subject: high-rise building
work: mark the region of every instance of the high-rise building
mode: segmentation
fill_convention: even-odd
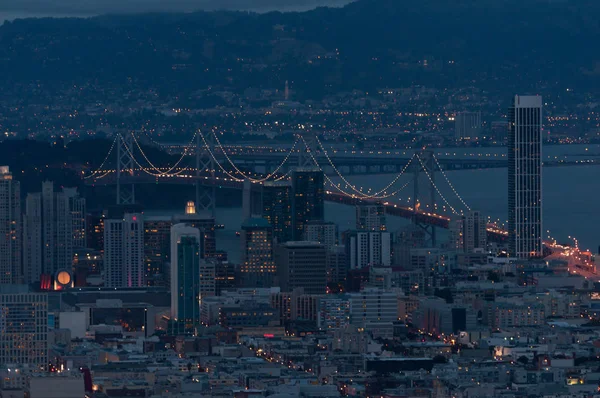
[[[201,293],[200,289],[201,273],[201,234],[199,229],[181,223],[171,226],[171,318],[179,332],[191,331],[196,326],[200,324],[200,315]]]
[[[318,221],[308,221],[305,225],[305,231],[303,241],[318,242],[325,246],[326,250],[332,248],[337,242],[338,229],[336,224],[332,222]]]
[[[65,192],[55,192],[53,182],[47,181],[42,183],[42,192],[28,194],[26,200],[26,213],[24,219],[24,241],[27,248],[23,258],[25,282],[30,283],[38,281],[43,274],[53,276],[60,270],[70,270],[73,262],[73,252],[74,232],[70,200]]]
[[[392,237],[389,232],[361,231],[348,231],[345,235],[345,242],[348,263],[350,269],[358,269],[376,265],[381,266],[391,266],[391,253]]]
[[[385,207],[381,202],[376,204],[360,205],[356,205],[356,229],[366,231],[385,231],[386,229]]]
[[[288,182],[279,181],[281,182],[264,182],[262,190],[262,216],[269,222],[273,229],[273,239],[278,243],[283,243],[293,239],[292,216],[292,185]]]
[[[460,252],[468,253],[472,253],[477,249],[485,250],[487,246],[487,224],[483,215],[478,211],[469,211],[468,213],[455,220],[451,224],[451,234],[452,248]]]
[[[76,188],[63,188],[63,191],[68,200],[69,205],[69,209],[71,213],[73,244],[73,250],[86,248],[86,234],[87,228],[86,205],[86,199],[80,196]]]
[[[144,241],[145,285],[150,286],[168,286],[170,276],[168,270],[168,266],[170,255],[170,238],[171,234],[172,218],[170,217],[152,216],[154,217],[144,217]]]
[[[266,219],[258,218],[252,218],[245,221],[242,225],[242,253],[243,257],[240,269],[242,281],[243,285],[249,287],[272,287],[276,272],[276,268],[273,259],[273,249],[272,228]]]
[[[456,140],[467,140],[476,141],[480,137],[482,126],[481,112],[459,112],[455,117],[455,128]]]
[[[86,243],[86,247],[99,251],[104,250],[104,223],[105,215],[100,212],[95,212],[91,214],[88,214],[86,218],[87,232]]]
[[[337,284],[343,284],[346,280],[348,268],[347,267],[347,262],[345,246],[341,245],[335,245],[329,248],[327,254],[327,279],[328,283]]]
[[[107,218],[104,222],[104,240],[105,246],[104,251],[105,287],[140,287],[144,286],[144,230],[143,215],[140,213],[125,213],[122,218]]]
[[[41,366],[46,366],[48,362],[48,294],[40,293],[16,292],[12,293],[0,294],[0,351],[0,363],[5,364],[28,365],[37,369]]]
[[[193,201],[188,201],[186,207],[185,214],[175,215],[173,218],[173,224],[183,223],[194,228],[198,228],[201,232],[203,236],[203,247],[201,248],[203,257],[208,258],[213,258],[217,256],[216,245],[216,226],[215,217],[208,212],[197,212],[195,204]]]
[[[303,288],[306,294],[323,294],[326,292],[327,278],[327,261],[326,257],[327,251],[323,244],[316,242],[292,241],[277,246],[275,250],[275,262],[277,269],[277,273],[280,287],[284,292],[292,291],[297,288]]]
[[[14,284],[22,282],[21,241],[22,243],[21,222],[20,185],[18,181],[14,180],[8,166],[0,166],[0,284]]]
[[[520,96],[516,95],[513,105],[509,110],[508,187],[508,200],[509,252],[511,256],[519,258],[537,257],[542,255],[542,154],[542,96]]]
[[[410,224],[395,233],[395,241],[393,247],[393,263],[395,266],[408,267],[410,264],[410,253],[412,249],[425,247],[426,238],[425,231],[414,224]]]
[[[302,240],[306,223],[309,221],[324,221],[324,172],[317,168],[298,168],[292,172],[292,178],[293,202],[292,206],[293,222],[293,234],[294,240],[298,241]]]

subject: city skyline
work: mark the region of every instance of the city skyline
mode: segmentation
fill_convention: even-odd
[[[600,242],[597,230],[598,169],[600,165],[599,60],[593,46],[599,34],[600,3],[593,1],[522,0],[451,2],[444,0],[176,0],[169,2],[154,0],[24,0],[0,5],[0,20],[13,14],[0,28],[0,383],[0,396],[14,398],[202,397],[231,398],[450,398],[592,398],[600,392]],[[22,13],[52,18],[12,19]]]

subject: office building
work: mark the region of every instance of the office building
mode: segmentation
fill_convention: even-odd
[[[319,168],[298,168],[292,172],[292,179],[293,201],[292,207],[293,221],[293,236],[294,240],[298,241],[302,240],[305,228],[305,224],[309,221],[324,221],[324,174]]]
[[[86,232],[86,247],[99,251],[104,251],[104,223],[105,215],[101,212],[96,212],[87,215],[86,220],[87,231]]]
[[[435,335],[445,334],[447,335],[458,334],[462,331],[470,331],[475,329],[477,325],[477,313],[467,306],[458,304],[448,304],[445,300],[438,298],[430,298],[421,300],[419,308],[413,311],[412,317],[414,325],[420,330]]]
[[[451,241],[452,248],[459,252],[468,253],[474,253],[476,250],[485,251],[487,247],[487,224],[483,215],[478,211],[469,211],[466,215],[460,216],[458,219],[452,220],[450,228],[451,232]]]
[[[201,243],[201,232],[196,228],[180,223],[172,226],[171,231],[171,318],[179,332],[190,331],[196,326],[200,324],[200,315],[201,293],[200,289],[201,275],[201,255],[200,251]],[[213,287],[214,285],[214,272],[213,274]]]
[[[186,207],[185,214],[175,215],[173,218],[173,224],[184,223],[194,228],[198,228],[201,232],[203,236],[203,247],[201,247],[203,257],[208,258],[213,258],[217,255],[216,248],[216,226],[215,217],[208,212],[197,212],[194,201],[188,201]]]
[[[80,196],[76,188],[63,188],[63,191],[68,201],[70,214],[71,212],[73,250],[86,248],[86,233],[87,229],[86,206],[86,199]]]
[[[459,112],[455,117],[455,128],[456,140],[459,141],[468,140],[473,141],[477,141],[480,137],[482,129],[482,125],[481,112]]]
[[[269,223],[272,227],[273,235],[273,239],[278,243],[284,243],[293,239],[292,214],[292,185],[288,182],[264,182],[262,190],[262,215]]]
[[[328,295],[319,299],[318,310],[317,327],[322,330],[334,329],[335,330],[344,328],[350,325],[351,319],[352,308],[350,295],[344,294],[340,294],[336,295]]]
[[[24,291],[14,293],[0,294],[0,323],[1,327],[0,340],[0,363],[4,364],[27,365],[36,368],[47,365],[48,361],[48,299],[47,294],[39,293],[28,293]]]
[[[520,96],[516,95],[512,106],[509,110],[508,187],[508,200],[509,252],[512,257],[522,258],[537,257],[541,256],[543,251],[542,238],[542,96]]]
[[[21,223],[20,185],[18,181],[14,180],[8,166],[0,166],[0,284],[14,284],[22,282],[21,256],[21,244],[22,240]]]
[[[308,221],[305,225],[305,231],[303,239],[304,241],[317,242],[321,243],[328,250],[337,244],[338,229],[336,224],[332,222],[318,221]]]
[[[389,232],[361,231],[350,231],[345,234],[345,243],[347,259],[350,269],[359,269],[375,265],[382,266],[391,266],[391,253],[392,237]]]
[[[324,245],[317,242],[293,241],[278,246],[275,250],[275,261],[279,283],[282,291],[287,292],[292,291],[297,288],[303,288],[306,294],[323,294],[326,292],[327,278],[327,261],[326,257],[327,251]]]
[[[266,219],[258,218],[252,218],[245,221],[242,225],[242,263],[240,268],[242,284],[247,287],[272,287],[276,272],[276,268],[273,259],[273,247],[272,228]]]
[[[408,267],[410,263],[410,253],[412,249],[425,247],[425,231],[413,224],[411,224],[395,233],[395,240],[393,246],[393,265],[403,267]]]
[[[329,248],[327,252],[327,282],[334,284],[343,285],[346,279],[348,270],[347,266],[347,262],[345,246],[341,245],[336,245]]]
[[[170,255],[170,250],[172,217],[150,216],[152,217],[144,217],[144,241],[145,285],[150,286],[169,286],[170,275],[168,267]]]
[[[73,252],[74,234],[70,199],[65,192],[54,192],[54,182],[47,181],[42,183],[42,192],[28,194],[26,200],[26,213],[24,219],[24,243],[28,249],[24,251],[23,259],[25,282],[30,283],[40,281],[43,274],[53,276],[60,270],[70,270],[73,262]],[[77,231],[78,242],[82,243],[79,236],[81,231]],[[76,202],[79,212],[81,203]],[[84,216],[78,213],[78,217]],[[80,227],[80,219],[77,226]]]
[[[105,244],[104,253],[105,283],[105,287],[144,287],[144,230],[143,215],[140,213],[126,213],[120,218],[107,218],[104,222],[104,240]]]
[[[366,288],[358,293],[350,293],[351,323],[357,325],[363,325],[368,322],[395,322],[398,318],[398,293],[375,288]]]
[[[381,202],[376,204],[360,205],[356,205],[356,229],[363,231],[385,231],[386,229],[385,207]]]
[[[426,273],[445,274],[450,273],[455,266],[455,257],[449,252],[440,248],[421,248],[417,249],[412,249],[410,253],[410,264],[408,269],[413,270],[421,270]]]

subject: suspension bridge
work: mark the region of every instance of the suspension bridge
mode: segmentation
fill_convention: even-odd
[[[216,201],[215,196],[216,189],[229,189],[242,190],[249,185],[251,190],[260,190],[264,182],[289,180],[295,167],[323,170],[325,182],[325,199],[332,202],[349,205],[378,203],[384,206],[387,214],[409,219],[417,226],[425,231],[431,243],[436,244],[436,227],[449,228],[452,217],[460,216],[471,209],[455,188],[445,172],[445,168],[432,150],[418,150],[404,162],[392,179],[382,189],[363,188],[351,183],[342,172],[318,137],[311,134],[298,134],[293,144],[277,164],[270,164],[262,174],[246,168],[243,160],[240,164],[222,145],[214,131],[204,133],[197,131],[181,152],[179,158],[169,166],[157,165],[148,157],[141,144],[142,137],[138,137],[133,133],[117,134],[104,160],[94,171],[81,173],[87,186],[116,186],[116,204],[135,204],[135,186],[139,184],[194,184],[196,191],[196,205],[198,209],[215,214]],[[507,232],[497,225],[490,223],[487,227],[489,239],[495,241],[504,241],[507,237]],[[439,188],[436,176],[441,176],[441,183],[446,185],[446,192],[451,192],[451,197],[447,197]],[[408,188],[412,184],[412,193]]]

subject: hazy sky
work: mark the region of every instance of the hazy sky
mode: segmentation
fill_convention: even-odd
[[[35,16],[82,15],[92,15],[106,13],[125,13],[155,11],[182,11],[187,12],[202,9],[208,10],[217,9],[228,9],[251,10],[261,12],[273,10],[304,10],[314,8],[318,6],[341,6],[353,0],[0,0],[0,16],[4,15],[7,18],[31,15]]]

